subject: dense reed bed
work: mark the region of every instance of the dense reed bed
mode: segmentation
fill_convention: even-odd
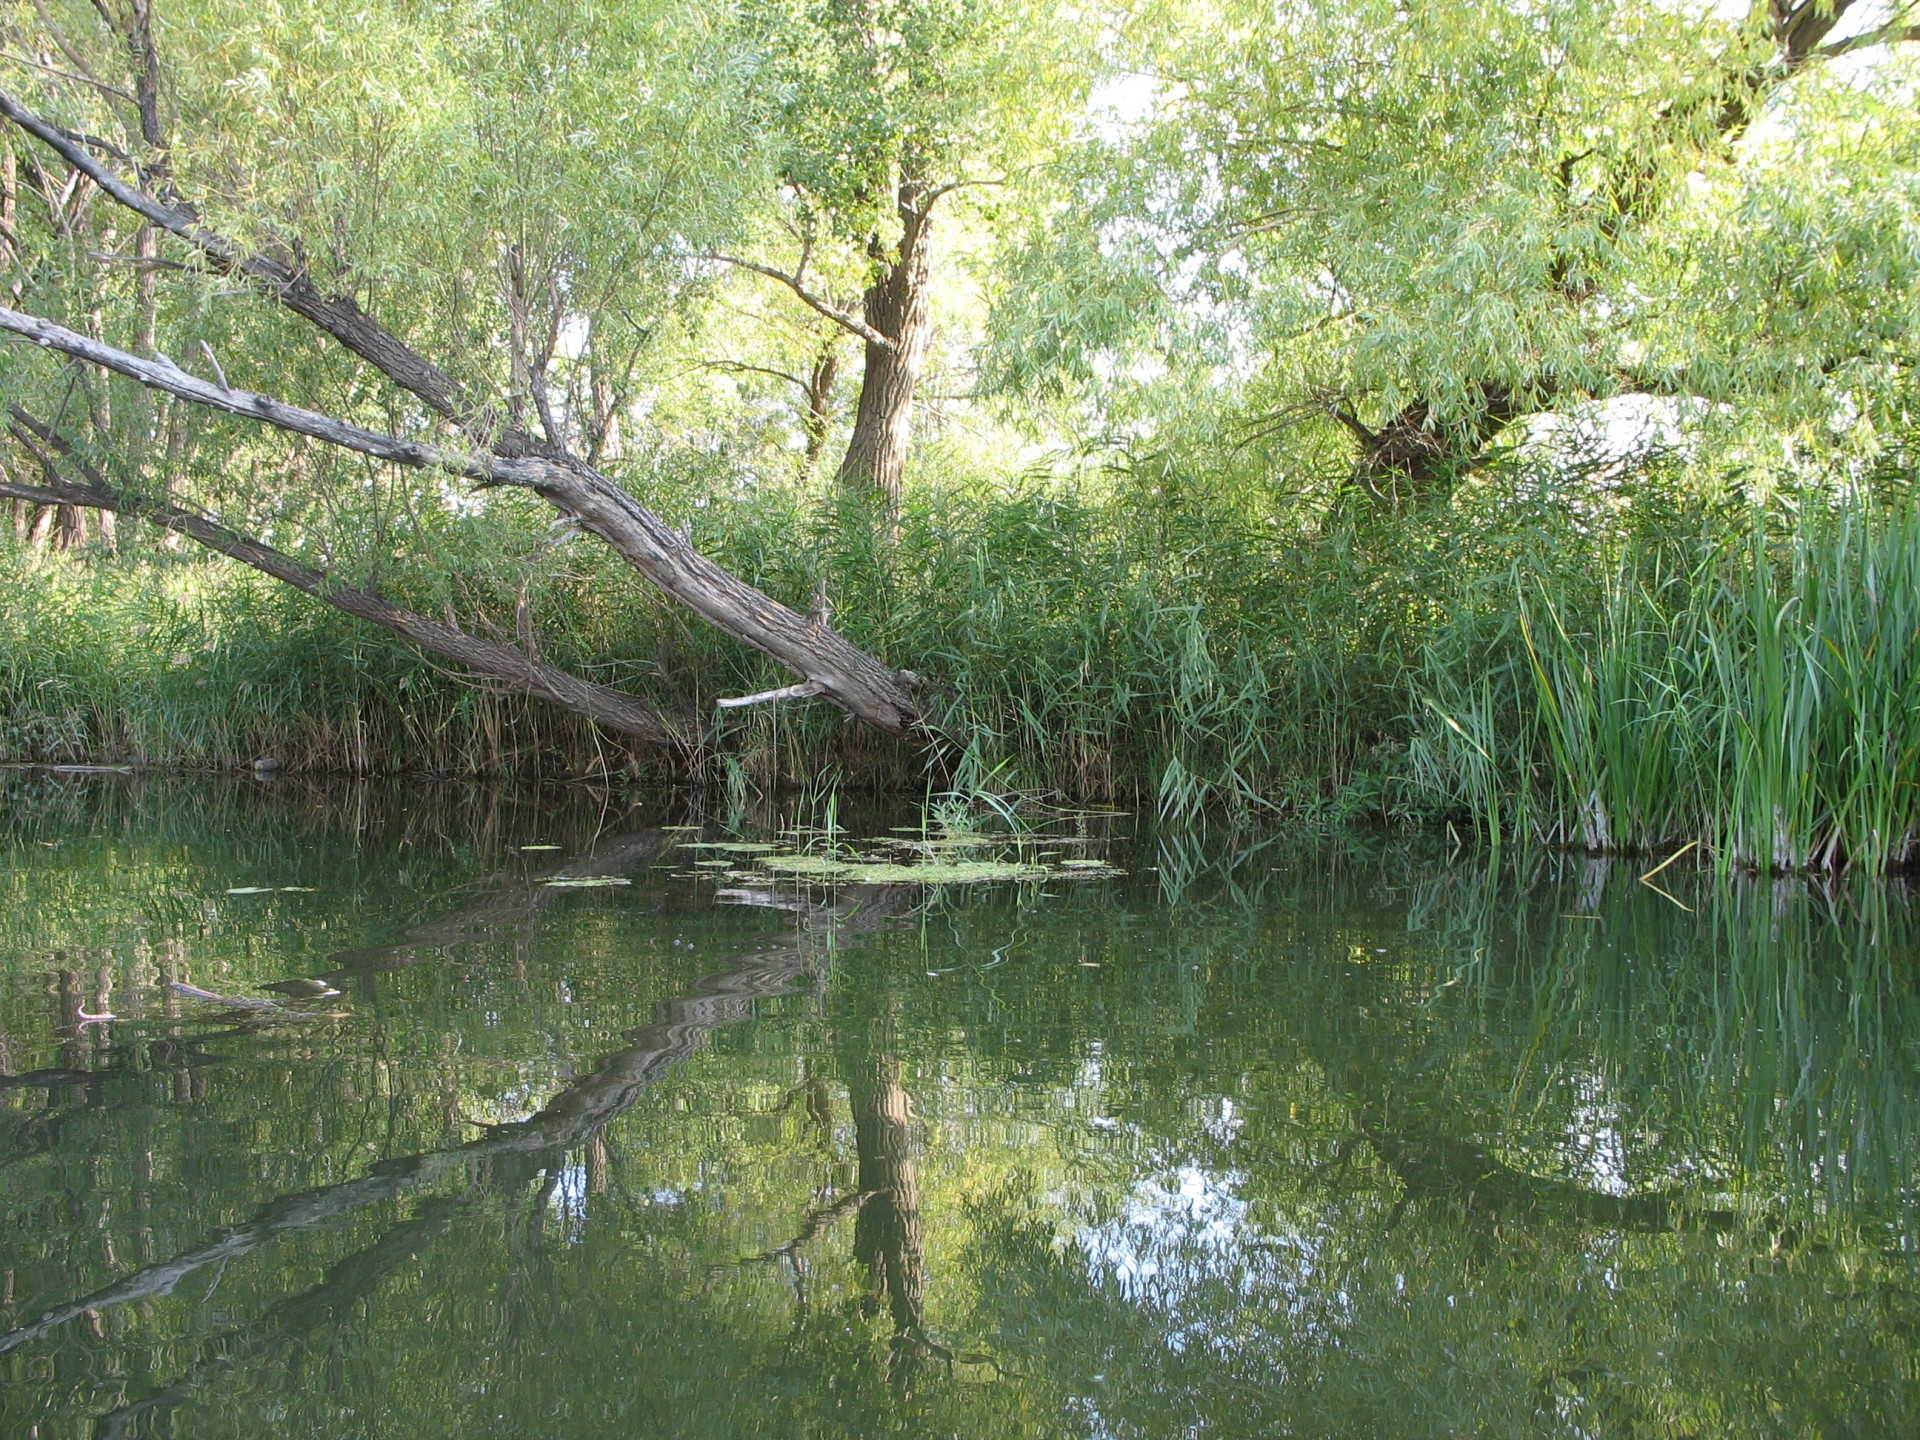
[[[709,787],[736,800],[802,786],[893,792],[1033,793],[1143,805],[1177,821],[1219,812],[1426,823],[1602,852],[1658,853],[1696,842],[1727,865],[1777,870],[1903,867],[1920,836],[1920,513],[1896,498],[1704,498],[1662,477],[1569,496],[1525,474],[1461,489],[1448,507],[1416,513],[1294,512],[1283,497],[1233,498],[1159,470],[1086,485],[957,483],[919,487],[893,528],[862,510],[779,492],[682,504],[700,542],[747,578],[803,607],[825,583],[837,623],[856,640],[934,679],[940,696],[940,742],[924,750],[872,736],[821,705],[714,711],[712,699],[783,683],[768,663],[672,609],[589,545],[543,549],[537,519],[501,512],[438,536],[433,565],[410,564],[383,583],[406,603],[512,640],[522,603],[548,659],[653,697],[704,730],[705,752],[692,767],[619,747],[570,716],[466,681],[393,639],[239,569],[129,541],[117,557],[0,551],[0,759],[229,767],[271,754],[293,768],[369,773],[617,775]]]
[[[1726,865],[1779,871],[1901,868],[1913,860],[1920,820],[1920,515],[1910,503],[1800,498],[1795,504],[1744,510],[1696,534],[1630,533],[1597,575],[1568,566],[1514,567],[1496,588],[1500,622],[1467,656],[1453,636],[1428,643],[1414,690],[1423,708],[1410,751],[1409,778],[1438,802],[1469,810],[1489,836],[1513,832],[1594,852],[1651,853],[1697,843]]]

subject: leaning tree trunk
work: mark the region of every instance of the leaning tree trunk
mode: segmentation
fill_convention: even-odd
[[[631,736],[685,754],[696,742],[645,700],[583,679],[549,663],[536,654],[470,634],[397,605],[371,589],[341,581],[255,539],[164,500],[116,492],[59,434],[17,406],[10,407],[12,437],[39,460],[47,481],[42,487],[23,486],[0,475],[0,497],[60,505],[62,513],[124,514],[140,518],[247,565],[338,610],[391,631],[423,650],[454,662],[479,678],[581,715],[610,732]],[[63,461],[80,474],[78,483],[60,476],[56,461]]]
[[[892,342],[886,347],[869,338],[865,347],[865,365],[853,432],[836,478],[841,487],[879,491],[891,511],[898,504],[910,449],[912,406],[931,332],[929,240],[930,212],[920,200],[917,185],[902,184],[899,202],[902,235],[897,257],[881,263],[880,273],[863,297],[863,317],[870,329]]]
[[[499,427],[494,409],[478,402],[451,375],[386,329],[347,295],[323,293],[306,273],[211,229],[186,204],[146,194],[103,163],[80,138],[48,123],[0,91],[0,114],[94,182],[108,197],[192,248],[200,265],[251,283],[262,296],[298,315],[415,397],[456,430],[462,443],[453,449],[377,432],[230,385],[208,350],[215,381],[201,380],[162,356],[148,360],[35,316],[0,307],[0,328],[190,403],[244,417],[401,465],[462,475],[482,486],[509,485],[530,490],[579,527],[597,536],[662,591],[721,631],[758,649],[799,677],[798,683],[718,705],[820,696],[877,729],[900,737],[922,733],[925,719],[915,674],[892,668],[832,630],[822,616],[806,617],[746,583],[692,548],[687,538],[549,434],[544,440],[513,425]],[[912,236],[903,241],[902,262],[914,258]]]

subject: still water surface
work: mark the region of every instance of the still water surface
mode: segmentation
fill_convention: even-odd
[[[1054,852],[1125,872],[970,887],[827,886],[770,878],[715,825],[696,832],[582,792],[378,792],[13,776],[0,790],[0,1436],[58,1436],[1716,1436],[1920,1434],[1920,924],[1908,889],[1715,881],[1674,867],[1644,886],[1631,865],[1548,859],[1498,871],[1417,847],[1226,836],[1154,840],[1118,818],[1067,823]],[[319,977],[340,994],[234,1007],[192,997],[169,982],[257,1002],[269,982]]]

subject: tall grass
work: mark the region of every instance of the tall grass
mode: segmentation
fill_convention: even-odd
[[[0,761],[91,762],[232,768],[268,755],[291,767],[367,774],[407,769],[439,773],[537,773],[561,752],[595,744],[586,724],[518,697],[475,688],[378,629],[361,626],[246,571],[154,561],[126,565],[0,554]]]
[[[824,592],[850,638],[930,679],[937,741],[925,749],[873,735],[822,704],[716,711],[712,700],[784,683],[772,663],[671,607],[599,547],[545,545],[545,516],[508,498],[477,517],[443,517],[423,553],[382,580],[406,604],[512,640],[522,603],[549,659],[650,696],[706,733],[695,768],[670,774],[660,756],[629,752],[576,719],[450,675],[394,640],[241,570],[154,552],[93,560],[0,553],[0,758],[227,765],[272,753],[296,767],[368,772],[644,774],[712,787],[733,808],[837,774],[845,789],[903,794],[1036,792],[1142,806],[1176,822],[1215,812],[1422,817],[1599,852],[1655,852],[1696,840],[1738,867],[1887,870],[1911,862],[1920,836],[1920,512],[1910,502],[1791,497],[1762,506],[1701,498],[1672,476],[1563,494],[1526,474],[1502,475],[1410,517],[1233,493],[1158,461],[1072,482],[967,475],[916,484],[895,524],[853,500],[772,487],[742,493],[692,471],[652,476],[647,493],[719,561],[797,608]]]
[[[712,699],[783,683],[770,663],[669,606],[611,559],[583,544],[519,569],[501,557],[537,551],[540,525],[481,527],[442,543],[435,563],[385,580],[409,605],[510,636],[521,584],[549,658],[635,689],[710,727],[710,780],[739,801],[838,771],[851,789],[1048,792],[1153,805],[1171,817],[1315,803],[1348,780],[1395,723],[1401,658],[1368,649],[1370,596],[1338,573],[1354,562],[1348,542],[1315,543],[1198,501],[1144,507],[1127,489],[1095,498],[1037,483],[1008,486],[961,484],[916,492],[894,536],[855,500],[825,504],[778,492],[682,509],[700,546],[769,592],[803,608],[824,588],[838,628],[931,681],[939,741],[930,754],[848,725],[831,707],[786,705],[716,713]],[[634,758],[566,715],[467,684],[394,640],[236,568],[159,556],[90,559],[0,553],[0,758],[231,765],[268,753],[313,769],[571,773],[625,765]]]
[[[1891,869],[1911,862],[1920,832],[1920,512],[1911,503],[1806,499],[1784,511],[1755,509],[1692,538],[1635,535],[1597,585],[1577,570],[1515,567],[1504,580],[1512,620],[1468,661],[1455,637],[1428,645],[1417,686],[1410,773],[1426,797],[1463,807],[1491,831],[1508,830],[1597,852],[1651,852],[1698,840],[1727,865],[1778,870]]]

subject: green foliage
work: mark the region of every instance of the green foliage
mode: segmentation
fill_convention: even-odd
[[[220,226],[353,297],[525,428],[552,428],[742,576],[801,610],[823,592],[852,640],[927,677],[936,721],[925,753],[849,728],[824,708],[712,708],[792,678],[669,607],[602,551],[550,537],[524,498],[388,472],[0,347],[9,396],[61,424],[108,482],[203,508],[329,572],[654,699],[706,737],[696,774],[737,808],[789,787],[1129,800],[1177,820],[1278,810],[1319,821],[1433,817],[1607,850],[1705,841],[1730,864],[1890,867],[1911,848],[1913,528],[1883,497],[1911,479],[1920,212],[1915,50],[1850,1],[1739,17],[1635,0],[1310,7],[1170,1],[1111,12],[1005,0],[408,6],[194,0],[157,16],[164,147],[140,132],[131,49],[97,6],[53,0],[6,10],[8,83],[41,112],[138,160]],[[119,557],[5,554],[0,716],[8,756],[226,764],[269,750],[318,768],[590,773],[655,767],[569,721],[468,685],[352,623],[159,547],[130,525]],[[3,259],[16,302],[367,423],[441,442],[440,428],[280,313],[164,241],[154,272],[116,209],[70,189],[12,132],[14,230]],[[712,254],[762,254],[840,304],[885,267],[902,200],[966,182],[943,206],[925,451],[895,518],[818,483],[840,360],[817,312],[753,310],[764,276],[719,283]],[[9,475],[31,481],[34,458],[9,448]],[[1626,439],[1637,416],[1669,456]]]
[[[1125,31],[1138,69],[1089,140],[1077,174],[1080,204],[1055,216],[1028,268],[1054,274],[1035,294],[1088,284],[1098,293],[1149,267],[1183,320],[1182,334],[1129,337],[1176,359],[1173,390],[1210,365],[1227,404],[1316,438],[1351,443],[1350,428],[1394,429],[1467,467],[1517,415],[1569,413],[1621,394],[1652,394],[1688,404],[1691,427],[1733,446],[1769,446],[1787,431],[1815,452],[1875,450],[1878,432],[1910,423],[1918,279],[1914,45],[1842,46],[1888,20],[1877,6],[1754,6],[1750,14],[1622,0],[1410,6],[1379,0],[1327,6],[1168,1],[1136,10]],[[1152,387],[1126,408],[1151,415],[1170,399]],[[1007,326],[1019,338],[1031,325],[1026,295]]]
[[[1692,840],[1706,841],[1725,864],[1787,870],[1855,865],[1875,872],[1910,862],[1920,829],[1920,518],[1910,502],[1827,501],[1809,494],[1789,509],[1715,515],[1707,531],[1630,534],[1617,557],[1592,552],[1586,565],[1516,565],[1505,582],[1507,604],[1491,630],[1466,619],[1427,648],[1419,690],[1413,772],[1421,787],[1473,812],[1489,832],[1510,829],[1591,850],[1645,853]]]

